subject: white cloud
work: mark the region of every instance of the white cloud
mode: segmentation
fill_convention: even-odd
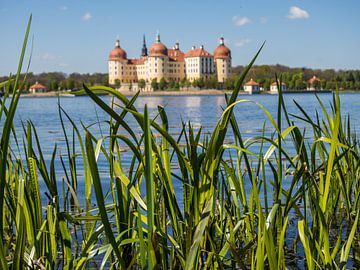
[[[41,59],[43,60],[50,61],[55,60],[57,57],[54,55],[50,53],[43,53],[45,54],[41,55]]]
[[[60,10],[65,11],[69,8],[66,6],[62,6],[61,5]]]
[[[235,43],[234,45],[236,45],[234,46],[240,48],[250,43],[251,43],[251,39],[247,38],[239,40],[236,42]]]
[[[61,67],[67,67],[70,66],[66,63],[59,63],[58,66]]]
[[[234,16],[232,19],[232,21],[235,25],[241,27],[239,26],[243,26],[252,22],[251,21],[249,18],[245,17],[238,16]]]
[[[289,19],[295,20],[296,19],[306,19],[310,17],[309,13],[307,11],[295,6],[294,6],[290,8],[287,17]]]
[[[91,20],[93,16],[92,15],[90,12],[86,12],[82,17],[83,22],[84,21],[88,21]]]

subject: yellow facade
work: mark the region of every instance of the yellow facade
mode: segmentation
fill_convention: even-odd
[[[223,43],[223,39],[221,39],[220,44],[215,50],[214,55],[207,52],[202,45],[199,49],[194,47],[185,54],[181,51],[177,42],[172,49],[167,49],[165,45],[160,42],[160,36],[158,35],[155,42],[151,47],[148,55],[144,39],[143,51],[142,56],[137,59],[128,59],[125,51],[120,46],[118,40],[114,49],[110,52],[108,64],[109,72],[109,84],[116,85],[118,81],[122,84],[127,83],[135,83],[140,80],[144,80],[148,83],[155,79],[159,82],[162,78],[168,81],[179,81],[186,79],[192,81],[202,78],[207,79],[216,74],[219,82],[223,82],[230,77],[231,71],[231,58],[230,51]],[[224,47],[227,51],[224,54]]]

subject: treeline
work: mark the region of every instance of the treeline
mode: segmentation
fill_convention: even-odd
[[[51,91],[66,90],[70,89],[71,90],[81,89],[83,83],[91,86],[96,85],[108,85],[108,74],[103,73],[83,74],[76,73],[72,73],[68,75],[64,73],[60,72],[49,72],[45,73],[36,74],[32,73],[28,73],[25,85],[23,87],[24,90],[28,90],[31,86],[37,82],[44,85]],[[4,76],[5,77],[0,77],[0,81],[3,81],[9,78]],[[23,73],[22,78],[25,77]]]
[[[253,66],[247,75],[247,79],[250,80],[251,78],[257,82],[266,90],[270,89],[270,84],[275,81],[275,74],[279,75],[281,74],[283,82],[287,83],[287,88],[299,90],[306,89],[308,80],[314,76],[315,76],[321,80],[315,87],[319,89],[326,89],[331,90],[335,89],[336,85],[337,84],[341,90],[360,90],[360,70],[345,70],[323,69],[297,68],[293,68],[281,65],[261,65]],[[243,66],[238,66],[233,68],[233,76],[232,81],[246,68]]]
[[[307,81],[315,75],[321,81],[315,85],[316,88],[321,89],[333,90],[338,85],[341,90],[351,89],[352,90],[360,90],[360,70],[345,70],[323,69],[297,68],[293,68],[277,64],[279,65],[261,65],[253,66],[249,72],[246,80],[252,79],[259,83],[264,90],[269,90],[271,84],[275,79],[275,74],[281,75],[283,82],[287,84],[287,89],[302,90],[307,88]],[[31,85],[38,82],[46,86],[50,91],[65,90],[72,90],[81,89],[83,82],[89,86],[98,85],[108,85],[108,74],[104,73],[83,74],[77,73],[66,74],[61,72],[49,72],[37,74],[28,73],[26,84],[23,88],[28,90]],[[185,79],[179,82],[162,80],[150,82],[153,89],[158,90],[170,89],[175,90],[182,88],[196,87],[202,89],[226,89],[230,90],[234,88],[234,83],[238,77],[245,68],[244,66],[235,66],[231,78],[223,83],[218,83],[216,77],[213,76],[205,80],[201,79],[190,82]],[[7,77],[0,77],[0,81],[5,81]],[[145,82],[139,80],[140,88]],[[120,82],[113,86],[120,87]]]

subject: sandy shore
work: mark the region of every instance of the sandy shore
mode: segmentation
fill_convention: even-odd
[[[143,96],[179,96],[198,95],[224,95],[226,92],[224,91],[218,90],[207,89],[203,90],[199,90],[179,91],[163,91],[145,92],[141,92],[140,95]],[[136,94],[136,92],[126,91],[121,91],[121,93],[127,96],[131,96]],[[228,92],[227,93],[231,93],[231,91],[226,91]]]
[[[179,91],[163,91],[145,92],[141,92],[140,95],[143,96],[178,96],[199,95],[223,95],[226,93],[230,93],[233,91],[226,91],[218,90],[207,89],[203,90],[199,90]],[[46,92],[46,93],[24,94],[21,95],[21,97],[51,97],[55,96],[68,97],[75,96],[68,92],[58,93],[60,92]],[[132,91],[121,91],[121,93],[127,96],[132,96],[136,94],[136,92]],[[249,93],[241,92],[238,94],[243,94],[247,95]]]

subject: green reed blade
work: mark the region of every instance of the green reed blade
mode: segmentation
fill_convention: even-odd
[[[97,203],[102,220],[105,230],[106,235],[112,247],[121,266],[121,267],[125,268],[125,264],[122,257],[119,249],[116,243],[114,235],[112,231],[105,206],[105,202],[103,194],[101,182],[99,174],[93,146],[90,134],[87,130],[85,142],[87,157],[93,181],[95,194],[96,195]]]

